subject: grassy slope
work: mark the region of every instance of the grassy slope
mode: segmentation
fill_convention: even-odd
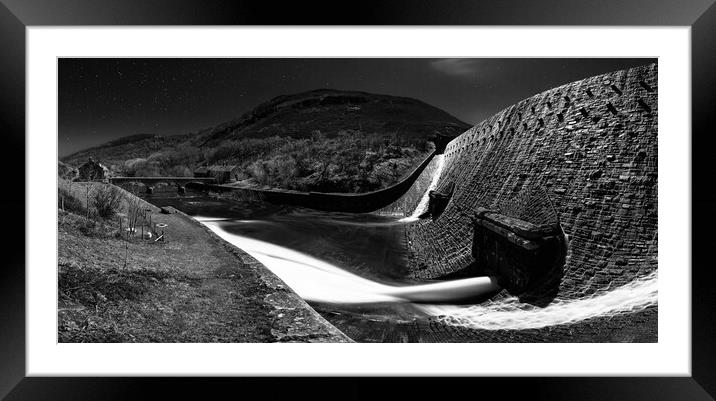
[[[167,242],[148,241],[137,238],[128,241],[118,236],[118,217],[110,221],[88,222],[83,215],[59,211],[58,268],[59,289],[58,332],[60,342],[260,342],[283,341],[346,341],[343,336],[320,318],[289,290],[277,288],[269,272],[212,234],[196,222],[182,214],[161,214],[153,207],[153,221],[166,223]],[[278,292],[289,306],[278,316],[277,307],[266,299],[269,295],[275,298]],[[84,194],[85,185],[95,186],[100,184],[75,184],[71,191],[79,195]],[[125,267],[125,251],[128,255]]]

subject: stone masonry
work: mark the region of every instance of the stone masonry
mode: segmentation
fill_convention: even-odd
[[[410,246],[410,272],[414,279],[432,279],[458,272],[473,262],[471,254],[472,228],[469,217],[477,207],[496,208],[523,193],[537,188],[546,193],[556,210],[570,245],[559,297],[565,299],[580,298],[610,286],[620,285],[657,269],[657,125],[658,115],[657,92],[657,64],[643,66],[593,77],[548,90],[509,107],[475,126],[450,142],[445,151],[445,165],[437,190],[454,183],[454,194],[444,213],[435,221],[427,219],[409,226],[406,233]]]

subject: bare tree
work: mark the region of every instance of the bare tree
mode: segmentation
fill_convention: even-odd
[[[113,217],[119,208],[121,203],[122,197],[120,192],[113,186],[105,183],[97,188],[92,195],[92,203],[96,210],[98,215],[103,218],[106,219]]]

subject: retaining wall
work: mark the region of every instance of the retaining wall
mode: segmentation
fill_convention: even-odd
[[[199,183],[191,183],[187,187],[217,192],[242,200],[259,200],[277,204],[290,205],[310,208],[327,211],[362,213],[371,212],[387,206],[401,198],[411,187],[431,161],[436,154],[437,150],[432,153],[414,170],[405,179],[390,187],[368,193],[356,194],[309,192],[304,192],[287,190],[267,189],[243,188],[222,185]]]
[[[413,183],[409,189],[397,200],[382,208],[373,212],[375,214],[391,216],[406,216],[411,215],[428,189],[432,181],[438,167],[438,158],[433,158]]]

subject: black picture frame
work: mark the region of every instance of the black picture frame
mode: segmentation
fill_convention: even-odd
[[[629,0],[453,1],[440,0],[364,1],[347,6],[342,2],[307,1],[278,4],[266,1],[190,0],[127,0],[120,2],[109,0],[0,0],[0,131],[8,164],[4,181],[6,191],[13,194],[1,200],[7,227],[14,227],[6,239],[0,278],[0,396],[8,400],[75,399],[147,399],[149,391],[159,390],[161,398],[189,398],[196,394],[206,395],[219,391],[249,391],[245,386],[264,392],[267,397],[309,395],[313,398],[363,398],[377,394],[401,393],[407,388],[423,396],[478,396],[473,392],[498,392],[500,399],[600,400],[613,399],[638,400],[713,400],[716,395],[716,344],[713,340],[716,318],[716,294],[712,289],[716,274],[709,257],[711,227],[716,227],[716,186],[712,185],[715,168],[709,157],[716,118],[716,7],[713,0],[688,1],[668,0]],[[26,26],[115,25],[266,25],[555,25],[691,26],[692,102],[692,232],[683,234],[691,236],[692,318],[692,369],[690,377],[642,377],[474,378],[436,383],[422,379],[378,379],[369,384],[349,378],[319,379],[284,378],[278,385],[275,378],[86,378],[50,377],[25,377],[25,215],[32,212],[25,207],[25,174],[20,174],[18,166],[25,172],[25,30]],[[328,386],[340,391],[338,396],[316,389]]]

